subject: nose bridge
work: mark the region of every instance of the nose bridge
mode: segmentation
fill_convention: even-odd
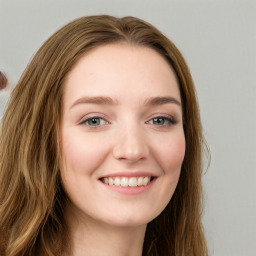
[[[121,128],[120,126],[117,136],[116,134],[116,142],[113,150],[113,154],[115,158],[120,159],[125,159],[131,161],[137,161],[146,157],[149,151],[146,138],[144,133],[143,128],[138,122],[133,122],[131,123],[124,123]]]

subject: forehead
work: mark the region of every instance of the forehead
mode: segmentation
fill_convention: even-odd
[[[96,96],[106,94],[111,97],[128,98],[124,96],[130,96],[129,92],[133,91],[133,97],[141,98],[144,96],[163,96],[161,94],[170,94],[180,99],[179,87],[176,76],[167,60],[156,51],[148,47],[142,46],[135,46],[124,43],[116,43],[98,47],[90,51],[80,58],[78,62],[74,66],[67,77],[64,86],[64,100],[73,100],[82,95]]]

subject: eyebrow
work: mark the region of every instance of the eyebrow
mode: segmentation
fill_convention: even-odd
[[[145,101],[145,105],[152,105],[150,106],[162,105],[170,103],[173,103],[179,106],[181,106],[181,104],[176,98],[172,97],[152,97],[150,98]]]
[[[72,108],[77,105],[82,104],[89,104],[106,105],[115,105],[118,103],[112,99],[113,98],[102,96],[98,96],[96,97],[84,97],[80,98],[73,103],[71,107]]]
[[[98,96],[94,97],[83,97],[78,99],[72,104],[71,108],[72,108],[77,105],[82,104],[87,104],[106,105],[117,105],[118,103],[118,101],[112,99],[112,98],[104,96]],[[168,97],[151,97],[145,100],[144,104],[150,106],[165,105],[163,104],[173,103],[179,106],[181,106],[181,104],[178,100],[173,97]]]

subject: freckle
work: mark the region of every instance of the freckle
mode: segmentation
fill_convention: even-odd
[[[0,71],[0,90],[5,89],[7,87],[8,81],[5,75]]]

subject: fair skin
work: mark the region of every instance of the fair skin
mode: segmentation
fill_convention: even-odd
[[[181,167],[185,152],[185,141],[182,120],[182,111],[180,94],[176,77],[166,60],[155,51],[150,48],[119,43],[101,46],[88,52],[78,61],[69,74],[64,85],[63,114],[61,129],[62,154],[63,158],[61,165],[61,176],[64,188],[70,200],[66,212],[66,217],[70,233],[72,255],[77,256],[87,255],[126,256],[138,256],[142,254],[143,243],[147,223],[157,217],[164,209],[172,197],[179,179]]]

